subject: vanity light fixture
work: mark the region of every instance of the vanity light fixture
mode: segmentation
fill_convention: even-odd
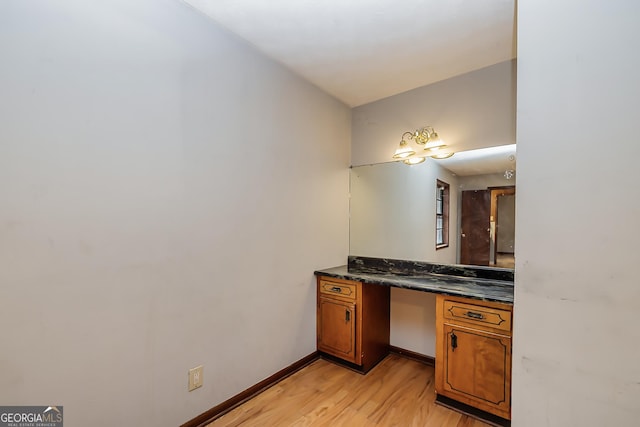
[[[393,159],[402,160],[405,164],[412,165],[418,164],[424,162],[427,156],[437,159],[444,159],[452,156],[454,152],[442,151],[446,146],[432,126],[426,126],[413,132],[408,131],[403,133],[399,146],[392,157]],[[423,150],[419,153],[409,144],[409,140],[418,145],[423,146]]]

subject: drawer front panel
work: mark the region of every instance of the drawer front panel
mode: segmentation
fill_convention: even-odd
[[[356,285],[333,282],[322,280],[320,282],[320,293],[327,295],[339,296],[346,299],[355,300],[356,298]]]
[[[511,322],[512,315],[510,311],[457,302],[444,300],[444,315],[445,319],[455,320],[497,329],[510,332],[512,327]]]

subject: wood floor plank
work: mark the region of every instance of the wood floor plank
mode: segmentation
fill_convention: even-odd
[[[392,353],[366,375],[358,373],[321,358],[226,414],[210,423],[207,427],[268,426],[285,427],[365,427],[369,426],[390,427],[485,427],[489,425],[439,405],[435,405],[434,367]]]

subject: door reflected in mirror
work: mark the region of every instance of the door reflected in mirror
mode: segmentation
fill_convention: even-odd
[[[515,144],[460,153],[447,160],[429,159],[422,164],[409,166],[396,162],[353,167],[351,171],[350,255],[412,260],[448,264],[466,264],[508,268],[513,268],[515,263]],[[437,210],[439,192],[443,182],[449,185],[449,245],[442,245],[442,219]]]

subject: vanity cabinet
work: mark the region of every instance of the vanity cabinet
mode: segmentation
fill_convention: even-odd
[[[435,386],[437,394],[474,407],[506,419],[510,419],[511,397],[511,348],[512,326],[512,305],[509,304],[438,295],[436,299],[436,382]]]
[[[363,372],[367,372],[388,354],[389,344],[390,318],[390,288],[385,286],[371,285],[361,282],[318,276],[317,281],[317,351],[333,356],[350,363]]]

